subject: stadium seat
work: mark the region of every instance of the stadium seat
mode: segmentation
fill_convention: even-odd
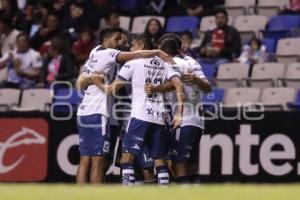
[[[7,80],[7,68],[2,68],[4,69],[0,69],[0,82],[3,81]]]
[[[151,18],[155,18],[155,19],[159,20],[162,25],[163,28],[165,24],[165,17],[159,16],[138,16],[134,18],[132,24],[131,33],[135,34],[139,34],[144,33],[146,26],[148,22]]]
[[[231,88],[229,89],[228,89],[225,95],[224,102],[221,106],[225,108],[233,108],[240,107],[246,105],[247,105],[247,107],[251,105],[255,105],[259,103],[260,94],[261,90],[258,88]]]
[[[276,41],[270,38],[265,38],[261,40],[263,45],[266,46],[266,52],[271,53],[275,53],[276,51]]]
[[[240,33],[241,34],[242,42],[243,43],[245,43],[250,40],[253,36],[259,37],[259,31],[265,29],[267,22],[267,18],[264,16],[252,15],[249,15],[245,16],[238,16],[235,21],[234,26]]]
[[[278,62],[283,63],[287,65],[291,63],[295,63],[295,62],[299,61],[300,51],[300,38],[285,38],[287,39],[282,39],[278,41],[277,49],[275,57],[277,61]]]
[[[213,88],[211,92],[207,94],[203,94],[202,98],[203,108],[206,110],[210,110],[212,111],[223,102],[224,98],[224,93],[225,93],[224,89],[220,88]]]
[[[261,102],[264,106],[266,111],[267,110],[287,110],[288,108],[287,103],[296,101],[295,100],[296,94],[296,90],[293,88],[277,87],[279,88],[267,88],[263,89],[261,98]]]
[[[256,0],[246,0],[248,1],[242,0],[225,0],[225,9],[227,10],[228,14],[234,18],[238,17],[236,16],[246,15],[250,6],[254,6]]]
[[[201,65],[203,73],[205,74],[206,78],[210,80],[214,78],[216,74],[217,68],[217,66],[215,64],[203,63]]]
[[[244,79],[246,84],[244,84],[244,85],[257,88],[261,88],[272,87],[276,86],[276,82],[278,78],[280,78],[284,77],[285,67],[283,64],[279,63],[260,63],[262,64],[257,64],[253,66],[251,77],[251,78]]]
[[[124,30],[128,31],[130,30],[130,26],[131,18],[127,16],[121,16],[119,17],[120,21],[120,28],[122,28]]]
[[[248,77],[249,69],[249,65],[245,64],[235,63],[230,63],[226,64],[221,64],[218,68],[217,76],[215,80],[216,86],[220,88],[228,89],[229,88],[233,88],[241,86],[241,84],[240,83],[243,78],[247,78]]]
[[[8,111],[10,110],[11,106],[16,105],[18,105],[21,91],[18,89],[0,89],[0,110],[1,112]]]
[[[71,106],[74,112],[75,110],[76,112],[78,105],[79,105],[81,101],[83,96],[82,92],[79,91],[75,89],[61,88],[56,91],[55,94],[52,106],[53,106],[53,111],[56,112],[70,112]]]
[[[49,107],[52,101],[51,90],[47,89],[27,89],[22,92],[22,96],[21,100],[20,107],[16,106],[13,106],[12,109],[14,111],[22,112],[31,111],[41,111],[41,112],[50,110],[49,109]]]
[[[216,28],[215,16],[204,16],[201,20],[201,21],[199,29],[200,32],[205,32],[209,30],[212,30]],[[228,25],[233,25],[233,19],[230,15],[229,17],[228,21]]]
[[[287,68],[284,78],[278,80],[281,81],[281,85],[288,87],[294,88],[298,90],[300,89],[300,63],[291,63]]]
[[[287,104],[289,109],[296,110],[296,111],[300,111],[300,90],[298,90],[296,100],[294,102],[290,102]]]
[[[267,30],[262,30],[262,35],[263,33],[264,38],[272,38],[276,40],[277,40],[288,37],[291,35],[291,31],[294,29],[298,28],[300,24],[300,17],[296,15],[282,15],[278,16],[275,16],[271,18],[268,24]]]
[[[284,8],[284,6],[288,5],[289,4],[289,0],[259,0],[257,6],[255,6],[255,10],[256,14],[265,16],[269,19],[272,17],[277,15],[280,11],[280,10]]]
[[[167,21],[166,30],[164,31],[169,32],[183,32],[188,30],[189,31],[193,31],[197,30],[199,22],[199,21],[198,17],[188,16],[172,16],[174,17],[169,17]]]

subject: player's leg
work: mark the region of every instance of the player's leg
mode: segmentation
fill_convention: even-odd
[[[141,149],[143,148],[144,144],[144,139],[147,132],[148,126],[146,122],[133,118],[131,118],[128,127],[127,131],[124,135],[123,140],[122,154],[120,164],[121,162],[122,178],[122,183],[126,185],[129,185],[134,184],[135,180],[134,173],[134,163],[135,157],[141,153]]]
[[[88,182],[89,181],[88,179],[90,170],[91,158],[88,156],[81,156],[80,159],[79,165],[77,170],[76,181],[79,184],[83,184]]]
[[[201,133],[202,134],[197,134],[195,138],[191,153],[191,157],[189,161],[188,160],[187,171],[189,178],[190,183],[199,183],[201,182],[199,172],[199,149],[200,141],[203,131],[203,129]],[[199,131],[200,133],[200,128]]]
[[[151,158],[149,154],[149,150],[147,145],[146,144],[142,150],[142,153],[136,157],[137,168],[138,167],[143,170],[142,171],[144,183],[153,183],[156,181],[154,173],[154,162],[152,158]]]
[[[175,178],[178,183],[185,183],[189,182],[189,178],[188,173],[187,164],[190,159],[191,155],[191,150],[192,152],[194,142],[197,138],[198,135],[202,135],[200,131],[202,130],[197,127],[191,126],[186,126],[182,127],[179,127],[181,128],[175,130],[173,134],[173,139],[171,147],[171,153]]]
[[[96,184],[102,183],[104,182],[105,170],[106,172],[107,161],[105,157],[103,156],[93,156],[91,159],[91,166],[90,181],[91,183]]]
[[[78,122],[78,127],[80,135],[80,152],[81,156],[88,156],[90,159],[89,178],[92,183],[96,183],[103,182],[103,179],[106,166],[106,158],[109,154],[110,150],[110,143],[108,139],[109,134],[107,131],[107,118],[99,114],[92,114],[94,115],[80,116]],[[81,169],[77,172],[81,173]],[[88,180],[88,174],[86,178]]]
[[[149,149],[150,155],[154,160],[154,163],[157,176],[157,180],[158,184],[168,184],[170,183],[168,169],[167,164],[165,158],[168,152],[169,148],[167,133],[164,125],[153,124],[151,130],[151,140],[149,145]]]
[[[88,117],[84,116],[78,116],[77,121],[79,136],[80,143],[79,141],[80,160],[79,165],[77,171],[76,178],[76,182],[79,184],[83,184],[89,182],[89,176],[91,163],[91,159],[89,147],[89,130],[85,125],[86,121]]]

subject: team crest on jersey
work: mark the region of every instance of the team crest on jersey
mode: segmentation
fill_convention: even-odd
[[[160,62],[156,59],[152,59],[150,62],[151,65],[159,66],[160,64]]]
[[[180,72],[179,67],[177,64],[173,64],[175,65],[172,65],[172,70],[174,70],[176,72]]]

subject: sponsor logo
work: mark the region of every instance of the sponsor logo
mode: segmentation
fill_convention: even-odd
[[[46,177],[47,171],[48,143],[48,124],[45,120],[41,119],[1,119],[0,122],[0,169],[0,181],[37,181],[42,180]]]

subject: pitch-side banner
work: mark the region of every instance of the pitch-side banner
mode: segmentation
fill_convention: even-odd
[[[245,116],[237,117],[231,116],[227,118],[221,117],[217,117],[206,122],[206,129],[205,133],[202,137],[200,145],[199,166],[199,172],[202,177],[202,182],[268,182],[272,183],[291,182],[300,182],[300,112],[270,112],[262,114],[264,116],[257,121],[255,114],[249,117]],[[75,175],[79,161],[78,138],[75,115],[62,118],[58,117],[55,119],[46,113],[28,113],[24,114],[14,113],[4,113],[0,115],[0,181],[7,181],[14,182],[18,181],[27,182],[37,181],[48,182],[75,182]]]

